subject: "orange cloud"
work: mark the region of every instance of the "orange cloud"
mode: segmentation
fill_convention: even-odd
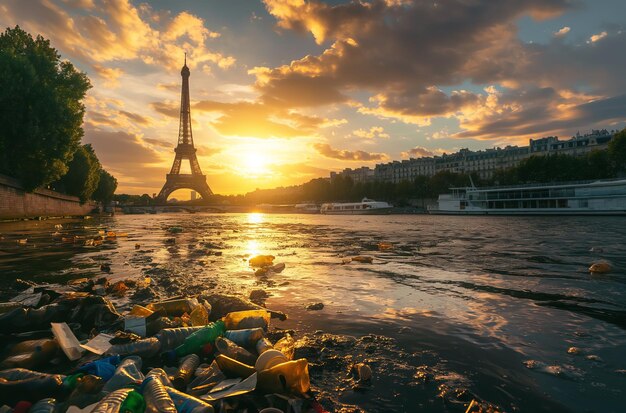
[[[371,153],[360,150],[354,151],[333,149],[329,144],[320,143],[316,143],[312,145],[320,155],[333,159],[355,161],[381,161],[389,159],[389,155],[382,153]]]

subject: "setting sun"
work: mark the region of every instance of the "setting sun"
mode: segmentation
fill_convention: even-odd
[[[254,177],[268,175],[272,173],[268,167],[271,162],[268,156],[262,152],[251,152],[244,152],[241,156],[241,171],[247,175]]]

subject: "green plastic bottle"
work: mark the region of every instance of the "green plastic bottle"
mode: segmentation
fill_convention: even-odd
[[[126,398],[122,404],[120,408],[120,413],[144,413],[146,408],[146,404],[143,396],[137,391],[134,390],[129,392]]]
[[[184,342],[169,353],[169,358],[179,358],[191,354],[198,353],[208,343],[214,343],[216,339],[224,334],[225,330],[225,324],[221,319],[195,332],[186,338]]]

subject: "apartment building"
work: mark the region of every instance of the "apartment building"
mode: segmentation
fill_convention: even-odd
[[[354,169],[348,168],[340,172],[331,172],[330,176],[331,180],[338,176],[350,177],[355,182],[377,181],[398,183],[406,180],[410,181],[419,176],[432,176],[441,171],[448,171],[458,173],[475,173],[484,179],[492,178],[495,171],[515,166],[528,157],[536,155],[563,154],[575,156],[581,156],[593,150],[606,149],[610,140],[617,131],[604,130],[594,130],[588,134],[582,135],[578,133],[570,139],[561,141],[558,137],[553,136],[536,139],[530,139],[528,146],[521,147],[515,146],[498,147],[479,151],[472,151],[468,149],[462,149],[458,152],[439,156],[415,158],[376,165],[374,169],[367,167],[363,167]]]

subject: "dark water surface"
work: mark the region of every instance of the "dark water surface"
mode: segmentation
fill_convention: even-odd
[[[168,292],[172,294],[184,293],[186,281],[200,283],[208,290],[215,288],[246,295],[253,289],[262,288],[271,294],[267,307],[288,312],[290,319],[273,325],[305,332],[319,331],[361,337],[372,334],[391,338],[393,352],[386,358],[376,352],[377,340],[370,346],[374,379],[370,388],[357,391],[346,389],[338,392],[341,404],[361,406],[365,411],[459,411],[447,405],[442,394],[464,388],[507,411],[542,411],[611,412],[626,411],[626,217],[485,217],[401,216],[348,216],[236,214],[165,214],[161,215],[131,215],[81,220],[0,223],[0,275],[3,287],[16,278],[57,283],[84,276],[101,276],[100,264],[111,264],[111,278],[165,275],[175,281]],[[101,228],[128,233],[128,237],[109,241],[98,247],[85,247],[54,241],[51,234],[58,231],[64,235],[95,235]],[[245,260],[254,254],[272,254],[287,266],[283,272],[264,279],[256,277]],[[590,275],[586,268],[599,259],[610,263],[614,271],[605,275]],[[343,256],[373,255],[374,264],[342,263]],[[305,311],[304,306],[316,302],[325,303],[322,311]],[[394,243],[394,250],[378,251],[378,242]],[[183,227],[183,233],[172,234],[167,231],[172,225]],[[16,240],[27,238],[27,245],[19,245]],[[176,238],[175,244],[166,244],[167,238]],[[53,225],[61,223],[64,228],[56,230]]]

